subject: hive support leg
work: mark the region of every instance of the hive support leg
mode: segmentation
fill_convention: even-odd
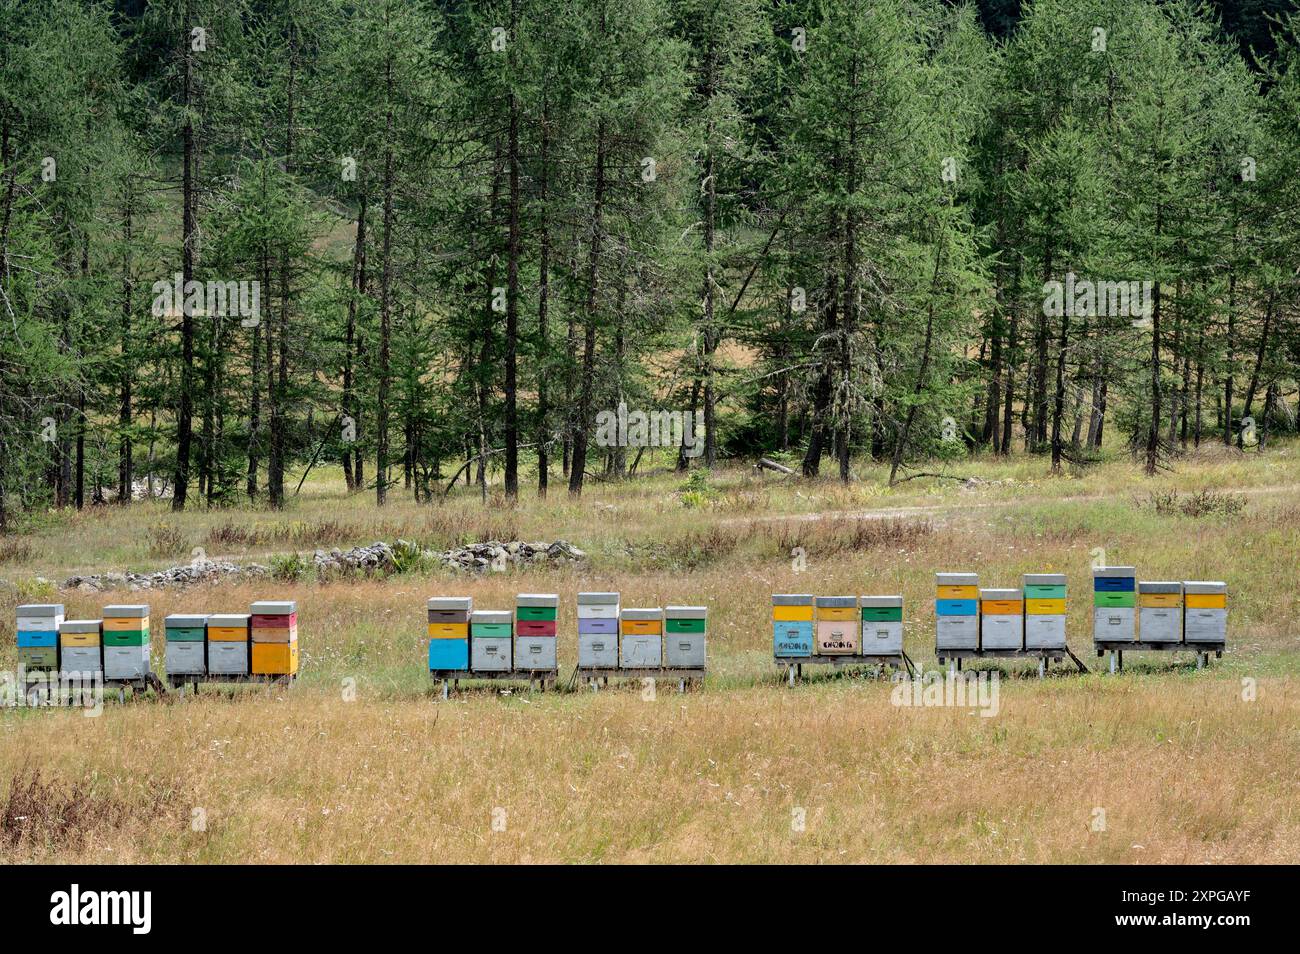
[[[959,666],[959,661],[955,658],[949,658],[948,662],[949,666],[949,677],[954,679]]]
[[[792,688],[795,683],[795,667],[792,665],[787,665],[787,680],[788,686]]]
[[[1112,650],[1109,653],[1109,670],[1110,674],[1116,674],[1116,651]]]
[[[444,701],[448,700],[449,696],[449,681],[443,678],[441,688],[441,696]]]
[[[1038,675],[1040,679],[1045,678],[1047,663],[1046,657],[1040,657],[1038,669]]]
[[[1207,661],[1207,657],[1206,654],[1198,652],[1197,655],[1197,669],[1199,670],[1203,669]]]
[[[679,694],[684,694],[686,687],[686,681],[684,677],[679,680]]]

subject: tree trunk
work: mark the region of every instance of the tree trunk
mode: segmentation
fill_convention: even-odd
[[[547,101],[544,96],[540,126],[538,201],[540,213],[538,308],[538,346],[539,352],[537,429],[538,461],[538,496],[543,499],[547,496],[549,463],[548,390],[550,367],[548,312],[550,288],[550,246],[548,198],[549,178],[548,156],[550,133]]]
[[[195,161],[195,137],[193,123],[193,61],[190,46],[192,18],[188,0],[183,9],[183,28],[180,34],[183,76],[183,102],[185,113],[183,132],[182,207],[182,274],[183,288],[187,288],[195,273],[196,211],[197,195],[193,172]],[[194,365],[193,319],[182,301],[181,308],[182,362],[180,372],[176,452],[172,506],[174,512],[183,511],[186,503],[191,445],[192,411],[191,394]]]
[[[119,430],[118,503],[125,505],[132,501],[133,473],[131,426],[133,421],[133,398],[132,389],[134,368],[132,338],[133,283],[131,272],[131,247],[133,228],[134,198],[129,174],[124,181],[125,194],[122,212],[123,259],[121,285],[122,291],[122,303],[120,331],[121,366],[118,416]]]
[[[389,400],[391,365],[391,321],[393,198],[394,185],[393,122],[392,102],[394,93],[391,59],[385,63],[386,99],[383,198],[381,287],[380,292],[380,324],[379,365],[376,414],[376,503],[381,507],[386,501],[389,458]]]
[[[518,494],[518,453],[517,364],[519,260],[521,254],[519,156],[519,101],[512,91],[510,99],[510,112],[507,151],[508,175],[508,228],[504,398],[505,458],[504,491],[508,498],[516,498]],[[518,0],[511,0],[511,36],[516,35],[518,26]]]
[[[568,493],[574,496],[581,496],[585,473],[589,423],[592,411],[600,270],[603,245],[603,218],[606,184],[606,126],[603,117],[597,124],[592,223],[592,233],[587,266],[587,293],[584,320],[584,344],[578,414],[574,436]]]
[[[359,404],[355,391],[356,385],[355,351],[358,338],[357,316],[361,297],[364,292],[366,221],[368,191],[363,183],[360,192],[360,200],[355,235],[350,291],[345,332],[345,354],[342,405],[344,414],[351,420],[353,436],[358,432]],[[355,492],[362,489],[359,475],[353,467],[354,442],[344,442],[342,456],[344,472],[348,491]]]

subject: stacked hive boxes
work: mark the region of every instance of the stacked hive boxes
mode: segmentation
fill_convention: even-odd
[[[470,624],[473,602],[471,597],[435,597],[427,600],[427,632],[429,640],[428,663],[430,671],[468,671],[470,666]]]
[[[31,670],[56,670],[58,666],[59,628],[65,617],[63,604],[28,604],[17,606],[16,627],[19,663],[25,668]]]
[[[1227,584],[1221,581],[1188,581],[1183,583],[1184,605],[1184,638],[1187,643],[1201,644],[1205,643],[1222,644],[1226,642],[1227,594]]]
[[[663,642],[664,610],[660,608],[625,608],[620,611],[620,638],[619,667],[627,669],[661,668],[663,656],[662,646]]]
[[[861,621],[861,654],[866,655],[900,655],[903,651],[903,625],[902,620],[903,598],[900,594],[881,596],[863,596],[858,599]]]
[[[297,673],[299,661],[296,607],[296,601],[258,601],[250,605],[251,622],[251,647],[250,670],[253,675],[291,675]]]
[[[1136,571],[1132,566],[1114,567],[1093,567],[1094,591],[1094,642],[1135,642]]]
[[[1024,609],[1022,592],[1017,589],[984,588],[980,590],[980,650],[1022,650],[1024,643]]]
[[[110,605],[103,609],[103,667],[105,680],[143,680],[151,671],[151,650],[148,605]]]
[[[578,664],[580,668],[616,668],[618,664],[618,646],[620,595],[615,592],[579,592],[577,598],[578,636]]]
[[[509,672],[512,666],[513,614],[509,611],[490,611],[481,610],[470,613],[470,637],[471,671]]]
[[[165,617],[165,672],[169,675],[202,675],[206,673],[206,638],[207,614],[173,614]]]
[[[817,596],[816,601],[815,652],[819,655],[856,655],[860,653],[861,636],[856,597],[851,596]]]
[[[102,674],[102,620],[65,620],[59,624],[59,670],[61,674],[75,674],[85,677],[95,674]]]
[[[814,597],[810,594],[772,594],[774,656],[778,658],[808,657],[812,655],[814,636]]]
[[[559,595],[555,594],[517,594],[516,601],[514,643],[514,669],[521,671],[553,671],[557,669],[557,636]]]
[[[1065,574],[1024,574],[1023,579],[1024,611],[1024,645],[1026,649],[1060,649],[1066,646],[1066,610],[1067,586]]]
[[[252,620],[251,614],[213,614],[207,620],[206,630],[207,650],[207,671],[216,675],[246,675],[250,673],[250,644]]]
[[[667,606],[665,610],[664,665],[669,668],[702,669],[706,667],[706,648],[707,608],[703,606]]]
[[[978,575],[974,573],[936,573],[936,650],[978,650],[980,633],[979,620],[979,596]]]
[[[1137,585],[1138,637],[1142,643],[1181,643],[1183,638],[1182,583],[1174,581],[1139,581]]]

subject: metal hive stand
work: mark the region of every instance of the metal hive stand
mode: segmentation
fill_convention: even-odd
[[[607,686],[611,678],[624,681],[649,679],[670,681],[677,680],[679,692],[685,692],[688,684],[697,683],[702,688],[706,675],[706,668],[666,667],[643,667],[633,668],[611,667],[589,667],[576,667],[571,683],[580,681],[590,685],[594,692],[602,682]]]
[[[1094,647],[1098,658],[1109,653],[1109,672],[1114,673],[1121,671],[1123,667],[1123,654],[1125,650],[1132,652],[1195,652],[1198,671],[1208,666],[1210,653],[1214,654],[1216,658],[1222,658],[1225,647],[1225,643],[1165,642],[1153,642],[1143,643],[1137,640],[1113,641],[1094,641]]]
[[[167,687],[152,671],[139,679],[123,680],[101,680],[102,689],[109,690],[117,689],[119,702],[125,703],[126,689],[131,689],[133,696],[151,688],[160,696],[166,694]],[[47,684],[49,680],[47,674],[54,673],[57,681],[58,670],[29,670],[24,674],[23,695],[30,700],[37,683]]]
[[[946,662],[952,672],[961,671],[963,660],[992,658],[997,659],[1038,659],[1038,677],[1045,678],[1049,662],[1061,663],[1068,657],[1081,673],[1088,673],[1088,668],[1068,646],[1057,647],[1018,649],[936,649],[936,657],[941,667]]]
[[[297,680],[299,674],[216,674],[209,673],[205,674],[168,674],[165,681],[178,691],[178,695],[184,698],[186,685],[190,686],[192,694],[197,695],[199,685],[206,683],[245,684],[264,684],[268,689],[277,685],[290,686]]]
[[[476,671],[467,669],[457,670],[430,670],[430,676],[433,681],[441,681],[441,695],[444,700],[449,698],[451,689],[459,689],[460,680],[473,680],[527,682],[530,692],[536,683],[544,693],[548,687],[554,688],[558,680],[559,673],[558,668],[546,670],[506,670]]]
[[[884,664],[899,669],[905,669],[910,674],[915,673],[915,666],[904,651],[897,654],[867,655],[815,655],[799,657],[774,657],[776,665],[785,669],[784,679],[791,688],[802,676],[802,665],[828,665],[838,669],[868,666],[879,670]]]

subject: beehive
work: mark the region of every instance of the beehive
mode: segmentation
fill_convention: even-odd
[[[296,601],[257,601],[250,605],[250,670],[252,674],[277,676],[297,674],[299,662],[299,655]]]
[[[555,594],[523,593],[516,596],[514,643],[514,669],[521,671],[554,671],[557,667],[558,617],[559,595]]]
[[[1066,646],[1067,581],[1065,574],[1024,574],[1022,581],[1024,600],[1024,645],[1026,649],[1060,649]]]
[[[663,643],[664,611],[661,607],[649,608],[625,608],[620,611],[619,667],[627,669],[661,668],[663,658]]]
[[[1132,642],[1136,640],[1136,572],[1133,566],[1093,567],[1094,613],[1094,642]]]
[[[1018,589],[1002,588],[985,588],[980,590],[980,650],[1020,650],[1024,648],[1024,604],[1022,591]]]
[[[773,594],[771,598],[772,603],[774,656],[778,658],[789,657],[808,657],[812,655],[814,638],[814,596],[810,594]]]
[[[149,675],[151,668],[151,648],[149,624],[149,606],[144,604],[110,605],[103,608],[103,667],[105,680],[142,680]]]
[[[209,673],[223,675],[248,675],[251,671],[250,647],[252,614],[214,614],[208,617],[206,627],[207,653],[207,667]]]
[[[577,596],[578,642],[578,665],[582,668],[616,668],[618,664],[618,639],[620,604],[620,595],[616,592],[580,592]]]
[[[508,671],[512,668],[513,614],[509,611],[498,611],[476,610],[470,614],[470,669],[476,671]]]
[[[665,610],[664,665],[670,668],[703,669],[706,665],[707,606],[666,606]]]
[[[206,675],[206,638],[207,614],[171,614],[164,619],[165,633],[164,662],[165,672],[169,675]]]
[[[1184,607],[1184,639],[1186,643],[1205,644],[1222,644],[1226,642],[1227,598],[1227,583],[1220,581],[1187,581],[1183,583]]]
[[[979,586],[978,573],[936,573],[936,650],[974,650],[979,648],[980,631],[979,622]]]
[[[24,668],[32,670],[58,670],[59,625],[65,620],[64,604],[24,604],[16,608],[16,632],[19,662]]]
[[[1183,606],[1182,583],[1175,581],[1139,581],[1137,585],[1138,621],[1137,639],[1142,643],[1181,643],[1183,639]]]
[[[59,624],[59,670],[61,675],[71,675],[87,678],[102,673],[102,620],[65,620]]]
[[[858,601],[861,625],[861,654],[866,655],[900,655],[903,651],[903,624],[902,619],[903,599],[901,595],[859,596]]]
[[[861,629],[858,617],[857,599],[853,596],[817,596],[815,600],[816,613],[814,650],[817,655],[859,655],[861,644]]]
[[[468,671],[470,667],[470,622],[473,609],[473,597],[434,597],[427,600],[428,667],[430,671]]]

